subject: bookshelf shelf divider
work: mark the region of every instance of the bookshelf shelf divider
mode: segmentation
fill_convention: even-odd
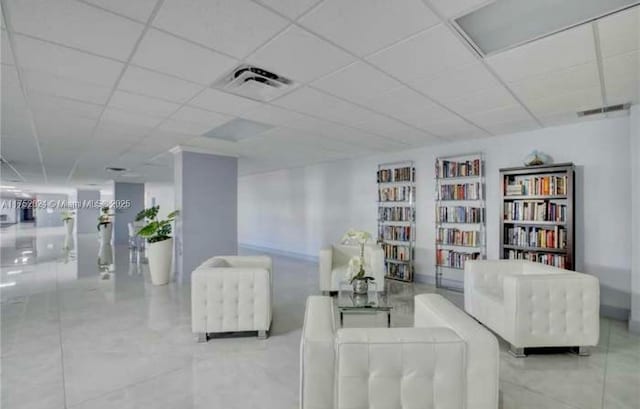
[[[415,199],[416,189],[415,180],[416,174],[413,160],[400,162],[388,163],[378,165],[377,175],[378,193],[378,242],[382,247],[385,253],[385,278],[407,282],[413,282],[416,232],[415,231]]]
[[[435,261],[436,287],[458,291],[462,291],[464,262],[469,259],[486,259],[485,175],[483,153],[470,153],[436,158],[435,165],[435,206],[436,210],[435,233]]]

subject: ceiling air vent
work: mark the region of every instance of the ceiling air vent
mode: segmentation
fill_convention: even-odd
[[[215,88],[244,97],[263,102],[269,101],[279,96],[293,88],[297,85],[291,80],[261,68],[244,64],[237,67],[217,81],[214,85]]]
[[[627,110],[630,108],[631,103],[627,103],[623,104],[612,105],[604,107],[593,109],[577,112],[578,117],[582,117],[587,116],[613,112]]]
[[[127,170],[126,168],[116,167],[107,167],[106,170],[110,172],[120,173],[121,172],[125,172]]]

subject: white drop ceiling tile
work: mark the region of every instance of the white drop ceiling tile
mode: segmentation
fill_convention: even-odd
[[[130,93],[122,91],[115,91],[109,103],[109,107],[116,108],[134,113],[140,113],[146,115],[160,117],[166,117],[170,115],[181,106],[178,104],[158,99]]]
[[[103,109],[102,105],[86,103],[69,99],[31,93],[29,96],[30,105],[35,116],[38,117],[41,115],[63,118],[67,116],[94,119],[98,119]]]
[[[131,52],[144,27],[143,25],[73,0],[9,0],[7,4],[11,13],[11,20],[14,31],[30,35],[101,55],[118,59],[122,61],[126,60]]]
[[[635,7],[609,16],[598,21],[598,28],[602,55],[604,58],[616,55],[640,50],[640,7]]]
[[[427,132],[414,129],[409,129],[401,131],[389,133],[385,135],[392,139],[414,147],[431,145],[443,142],[443,139]]]
[[[516,82],[528,77],[538,75],[592,62],[596,59],[594,40],[591,25],[586,24],[503,52],[487,57],[486,61],[505,82]]]
[[[546,117],[558,114],[570,114],[575,116],[577,112],[585,110],[598,108],[603,105],[600,86],[596,88],[591,88],[553,97],[533,100],[528,101],[524,101],[527,106],[535,116],[539,118]]]
[[[438,122],[435,121],[429,124],[428,131],[432,134],[443,138],[454,139],[471,139],[489,136],[486,132],[475,126],[459,118],[456,119]]]
[[[157,2],[157,0],[137,0],[133,1],[129,0],[84,0],[90,3],[98,6],[126,16],[144,23],[147,21],[150,16],[153,9]]]
[[[485,90],[454,99],[441,101],[445,106],[462,115],[485,110],[494,109],[506,106],[513,105],[517,103],[516,99],[512,96],[504,86],[501,85],[496,87]]]
[[[586,122],[596,120],[605,119],[607,114],[600,114],[592,115],[584,117],[577,117],[575,113],[566,112],[568,113],[560,113],[552,114],[544,116],[540,116],[539,119],[545,127],[557,126],[581,122]]]
[[[180,39],[151,28],[146,34],[132,60],[133,64],[169,74],[201,84],[208,85],[217,79],[236,65],[238,61],[234,59]]]
[[[487,124],[483,127],[492,134],[495,135],[503,135],[515,133],[528,131],[541,128],[535,120],[531,119],[527,120],[519,120],[513,121],[503,122],[492,124]]]
[[[42,113],[35,115],[35,123],[38,130],[39,137],[44,139],[49,138],[89,138],[93,129],[96,127],[97,122],[95,118],[90,118],[78,116],[65,115],[55,112],[47,112],[46,114]]]
[[[28,88],[31,93],[41,94],[78,100],[94,104],[104,104],[107,100],[111,91],[109,87],[78,81],[44,72],[27,70],[23,70],[23,77]]]
[[[401,84],[384,73],[363,62],[357,62],[315,81],[311,85],[328,93],[342,97],[356,103],[363,103],[391,90],[401,86]]]
[[[411,86],[435,99],[440,101],[464,96],[501,85],[490,72],[480,63],[473,63],[459,67],[454,67],[434,77],[410,81]]]
[[[350,125],[366,131],[383,136],[404,132],[409,132],[413,130],[411,127],[395,119],[378,114],[372,113],[366,116],[366,119],[360,122],[355,122]]]
[[[262,103],[250,99],[234,95],[213,89],[208,88],[189,102],[189,105],[220,113],[231,115],[238,115],[256,108]]]
[[[180,120],[166,119],[163,123],[159,125],[156,129],[160,131],[169,132],[179,133],[183,135],[199,136],[211,130],[212,127],[199,123],[182,121]]]
[[[3,136],[29,139],[34,138],[30,120],[26,111],[21,110],[15,111],[5,108],[5,105],[3,101],[1,128],[1,135]],[[2,146],[0,142],[0,151],[2,150]]]
[[[526,100],[537,99],[579,91],[588,88],[598,87],[600,82],[597,64],[595,61],[588,63],[558,71],[551,72],[540,75],[528,77],[521,81],[509,84],[509,86],[519,98]]]
[[[520,105],[514,105],[465,115],[466,118],[475,124],[483,128],[488,125],[508,122],[523,121],[527,121],[533,119],[529,113]]]
[[[468,13],[496,0],[430,0],[429,3],[433,5],[444,17],[451,18],[455,18]]]
[[[348,1],[336,0],[326,0],[322,4],[300,19],[299,23],[360,56],[364,56],[396,42],[438,23],[439,19],[419,0],[353,0]]]
[[[202,109],[186,106],[184,106],[171,116],[171,119],[182,121],[195,123],[204,125],[209,127],[210,129],[223,124],[233,119],[232,116],[217,113]]]
[[[640,103],[640,80],[628,80],[626,81],[615,81],[607,82],[606,87],[607,104],[610,105],[622,104],[627,103],[636,104]]]
[[[456,115],[443,108],[417,92],[407,87],[403,86],[380,96],[368,102],[367,106],[376,111],[381,112],[420,128],[425,129],[425,126],[431,122],[454,120],[459,119]]]
[[[267,131],[260,135],[260,138],[272,139],[278,139],[292,143],[298,143],[316,149],[347,152],[353,152],[364,151],[368,147],[354,145],[334,138],[330,138],[312,133],[302,132],[298,130],[285,127],[280,127]]]
[[[7,103],[25,108],[26,108],[26,104],[24,100],[24,95],[21,88],[20,81],[16,67],[7,65],[1,65],[0,69],[1,75],[1,81],[2,102],[3,106]]]
[[[100,145],[106,144],[111,145],[115,142],[133,142],[145,136],[150,128],[146,127],[138,126],[109,121],[102,120],[95,130],[93,143]]]
[[[91,55],[78,51],[18,35],[14,36],[19,57],[19,62],[22,67],[35,71],[41,71],[77,81],[112,87],[119,75],[124,65],[109,59]]]
[[[288,110],[271,105],[263,104],[246,112],[240,114],[240,117],[262,123],[274,125],[283,125],[305,119],[310,117],[290,110]]]
[[[362,130],[326,122],[317,128],[308,130],[314,133],[323,136],[336,139],[358,146],[366,147],[373,150],[386,151],[390,149],[397,149],[401,147],[406,147],[406,144],[400,142],[397,138],[393,139],[387,136],[382,136]]]
[[[176,102],[182,103],[186,101],[202,90],[203,86],[192,83],[173,77],[133,66],[129,66],[123,76],[119,84],[119,89],[135,93]]]
[[[12,65],[16,65],[13,58],[13,54],[11,50],[10,45],[6,31],[2,29],[1,34],[1,52],[0,56],[1,58],[0,63],[5,64]]]
[[[109,122],[113,122],[127,125],[131,125],[149,128],[153,128],[165,119],[161,118],[139,114],[108,107],[103,114],[102,121]]]
[[[183,37],[240,59],[245,57],[251,52],[289,24],[289,22],[276,14],[257,4],[248,0],[220,0],[216,1],[204,0],[166,0],[154,20],[153,25]]]
[[[308,82],[353,62],[353,57],[338,48],[310,33],[296,26],[291,26],[253,54],[248,57],[248,62],[299,82]]]
[[[403,81],[413,81],[435,76],[451,68],[475,62],[476,58],[445,26],[441,24],[409,38],[370,56],[366,58],[379,68],[397,78]]]
[[[622,54],[612,57],[603,59],[603,69],[605,85],[610,82],[622,82],[636,80],[640,80],[640,52],[632,52],[630,53]]]
[[[292,19],[296,19],[297,18],[316,4],[322,0],[259,0],[259,2],[283,14]]]

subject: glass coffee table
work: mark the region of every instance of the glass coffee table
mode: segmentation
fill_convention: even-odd
[[[390,327],[391,323],[391,311],[393,307],[389,304],[386,296],[376,291],[376,287],[370,288],[368,293],[362,295],[354,294],[351,284],[347,282],[342,282],[338,293],[337,302],[341,328],[343,325],[343,318],[344,314],[375,314],[379,312],[386,312],[387,316],[387,326]]]

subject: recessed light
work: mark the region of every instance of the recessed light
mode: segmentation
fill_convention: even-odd
[[[3,283],[0,283],[0,288],[15,286],[16,284],[16,282],[7,282]]]
[[[2,189],[15,189],[15,186],[3,185],[1,186],[0,187]]]
[[[24,271],[20,270],[11,270],[13,271],[9,271],[8,270],[7,275],[15,275],[20,274]]]

